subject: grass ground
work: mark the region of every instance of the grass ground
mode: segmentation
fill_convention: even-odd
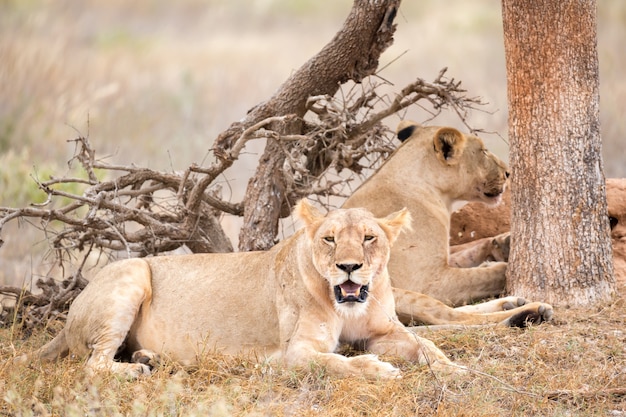
[[[242,357],[208,356],[197,370],[185,370],[167,363],[153,375],[136,381],[128,381],[105,374],[90,376],[85,373],[80,360],[68,359],[57,363],[20,366],[10,364],[12,358],[40,346],[52,336],[42,329],[24,340],[19,331],[0,328],[0,415],[111,416],[205,416],[370,416],[626,416],[626,327],[626,301],[621,294],[611,304],[595,309],[556,309],[554,321],[527,329],[506,329],[486,328],[432,332],[427,336],[455,361],[471,368],[470,374],[454,377],[436,376],[428,370],[394,358],[385,358],[400,366],[404,377],[398,380],[369,381],[358,377],[338,378],[327,376],[322,368],[291,370],[265,364],[259,365]]]

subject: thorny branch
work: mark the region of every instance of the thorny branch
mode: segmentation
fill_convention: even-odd
[[[330,196],[346,197],[350,193],[351,181],[356,185],[381,164],[394,150],[393,135],[382,123],[384,119],[413,105],[428,106],[433,118],[447,108],[451,108],[467,126],[467,112],[483,104],[479,99],[467,97],[459,82],[446,79],[444,68],[432,83],[419,79],[404,88],[394,97],[378,94],[379,87],[384,83],[373,77],[337,93],[334,97],[322,96],[310,97],[307,102],[307,112],[303,121],[303,134],[283,136],[269,127],[294,120],[296,116],[271,116],[243,130],[225,153],[223,149],[209,166],[192,165],[182,172],[164,172],[141,167],[112,165],[97,159],[95,150],[87,138],[81,137],[68,141],[75,143],[76,149],[70,165],[77,163],[83,175],[37,181],[37,186],[48,195],[45,202],[20,208],[0,207],[0,233],[5,224],[16,219],[39,219],[58,264],[63,268],[68,261],[82,258],[76,271],[60,285],[51,278],[38,280],[36,284],[43,292],[37,295],[17,288],[0,287],[0,294],[16,299],[24,326],[30,327],[60,315],[87,282],[82,275],[83,266],[90,253],[107,259],[113,256],[146,256],[174,250],[186,246],[193,253],[234,251],[220,223],[222,215],[241,216],[247,200],[233,203],[222,199],[220,186],[214,181],[237,160],[250,140],[261,139],[276,141],[285,156],[284,170],[287,180],[287,194],[290,204],[304,197],[315,197],[325,206]],[[7,323],[12,311],[5,311],[0,317],[0,322]]]

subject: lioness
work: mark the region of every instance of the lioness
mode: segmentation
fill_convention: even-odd
[[[397,136],[403,143],[381,167],[348,198],[343,207],[365,207],[377,216],[407,207],[413,216],[413,228],[411,232],[403,234],[393,247],[388,267],[393,287],[426,294],[453,306],[457,306],[500,295],[505,287],[506,262],[496,262],[476,268],[459,268],[448,265],[468,266],[466,260],[449,261],[449,235],[452,204],[458,201],[479,201],[489,204],[498,204],[504,190],[508,175],[507,166],[486,149],[481,139],[449,127],[425,127],[410,121],[402,121],[397,128]]]
[[[287,366],[304,366],[313,361],[320,363],[332,374],[396,377],[400,370],[376,358],[375,354],[389,354],[432,366],[435,370],[455,367],[433,343],[412,333],[398,321],[387,266],[392,243],[409,224],[411,216],[407,210],[401,210],[383,218],[376,218],[365,209],[341,209],[324,216],[304,200],[294,208],[305,227],[267,252],[183,255],[124,260],[110,264],[98,273],[71,305],[66,325],[55,338],[35,353],[42,360],[52,360],[71,353],[87,358],[86,365],[90,370],[106,369],[132,377],[151,373],[148,363],[161,355],[185,364],[193,364],[203,352],[252,353],[258,358],[281,359]],[[538,304],[516,309],[517,316],[509,311],[487,314],[479,314],[453,309],[427,296],[407,293],[417,303],[415,307],[425,322],[442,323],[475,324],[524,319],[536,311]],[[340,343],[354,343],[372,353],[347,358],[334,352]],[[131,364],[113,361],[124,345],[126,354],[132,354]]]
[[[371,354],[347,357],[334,353],[340,342],[363,343],[372,354],[391,354],[422,363],[428,363],[436,369],[453,365],[434,344],[407,331],[398,321],[394,312],[394,302],[386,267],[391,245],[410,221],[410,214],[404,209],[385,218],[375,218],[363,209],[338,210],[324,216],[303,200],[294,211],[306,227],[267,252],[183,255],[124,260],[110,264],[99,272],[71,305],[65,328],[50,342],[37,352],[42,359],[53,359],[71,353],[88,357],[86,366],[93,370],[106,369],[132,377],[151,372],[147,362],[159,353],[181,363],[193,364],[202,352],[214,350],[226,353],[254,353],[256,357],[282,359],[289,366],[303,366],[312,361],[319,362],[332,374],[395,377],[400,370]],[[115,362],[114,357],[124,343],[136,363]]]

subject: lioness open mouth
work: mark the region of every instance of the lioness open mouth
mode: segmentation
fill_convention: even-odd
[[[499,197],[502,193],[502,191],[493,191],[491,192],[485,192],[483,193],[486,197],[491,198],[495,198]]]
[[[334,292],[337,303],[353,302],[357,302],[362,303],[366,301],[368,294],[368,285],[360,285],[351,281],[352,280],[348,280],[341,284],[334,287]]]
[[[488,205],[495,206],[499,205],[502,201],[503,190],[495,190],[497,191],[485,192],[483,194],[483,202]]]

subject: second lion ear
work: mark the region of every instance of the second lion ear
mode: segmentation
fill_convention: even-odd
[[[466,139],[464,135],[456,129],[448,127],[445,127],[438,130],[435,134],[433,139],[434,141],[434,149],[437,155],[437,157],[444,165],[454,165],[458,163],[466,145]]]
[[[390,214],[386,217],[382,219],[378,219],[379,224],[386,234],[389,241],[392,245],[403,230],[412,230],[411,224],[412,216],[406,207],[401,210]]]
[[[316,232],[321,222],[325,216],[316,208],[305,199],[301,199],[295,207],[293,212],[296,217],[303,222],[305,227],[307,231],[307,234],[311,240]]]

